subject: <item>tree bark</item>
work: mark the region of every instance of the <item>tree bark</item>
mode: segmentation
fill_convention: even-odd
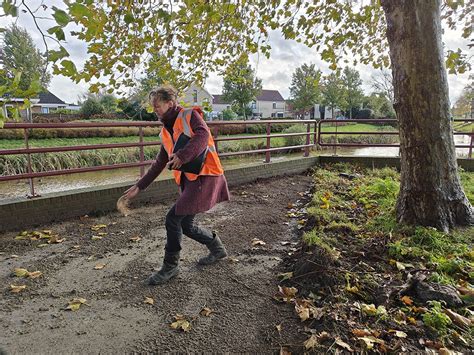
[[[394,106],[399,120],[401,167],[401,186],[396,208],[398,221],[403,223],[430,226],[446,231],[455,226],[474,224],[474,210],[467,199],[460,183],[457,166],[451,119],[447,79],[441,37],[440,0],[381,0],[387,23],[387,36],[389,44],[395,95]]]

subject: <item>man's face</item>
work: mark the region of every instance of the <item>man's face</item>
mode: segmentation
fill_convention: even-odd
[[[173,102],[172,101],[162,102],[164,101],[155,100],[153,105],[153,109],[156,115],[160,118],[164,117],[163,116],[168,110],[170,108],[173,106]]]

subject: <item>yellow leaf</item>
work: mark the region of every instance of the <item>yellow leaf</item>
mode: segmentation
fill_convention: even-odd
[[[362,312],[366,314],[371,316],[376,315],[377,311],[377,309],[374,304],[369,304],[371,305],[366,304],[362,304],[361,309]]]
[[[341,338],[338,337],[335,339],[335,343],[341,347],[351,352],[353,352],[353,350],[350,346],[350,345],[344,342]]]
[[[207,307],[204,307],[200,312],[200,314],[204,316],[209,317],[212,312],[213,314],[213,310]]]
[[[313,335],[310,336],[303,344],[306,350],[312,349],[313,348],[318,344],[318,340],[317,336],[313,334]]]
[[[130,241],[137,242],[141,240],[141,237],[137,236],[133,236],[135,237],[131,237],[130,240]]]
[[[48,243],[45,243],[37,245],[38,248],[41,248],[49,246],[49,244]]]
[[[66,306],[66,310],[70,310],[75,311],[79,310],[81,305],[86,303],[86,299],[82,298],[74,298],[69,302],[67,308]]]
[[[278,332],[281,332],[282,330],[282,324],[278,324],[280,325],[276,325],[276,328]]]
[[[257,246],[261,245],[262,246],[267,244],[263,241],[256,238],[253,238],[251,242],[252,244],[252,246]]]
[[[154,304],[154,299],[150,297],[145,297],[144,303],[146,303],[152,305]]]
[[[107,265],[103,263],[99,263],[95,265],[94,268],[96,270],[100,270],[102,269]]]
[[[30,272],[28,273],[28,277],[34,279],[39,277],[43,274],[42,273],[41,271],[33,271],[35,272]]]
[[[14,271],[15,276],[18,277],[24,277],[28,276],[29,271],[27,269],[21,268],[15,268]]]
[[[282,281],[290,279],[293,277],[293,272],[288,272],[286,273],[282,273],[278,275],[282,280]]]
[[[103,224],[98,224],[100,225],[95,225],[91,226],[91,230],[93,231],[97,231],[99,230],[107,227],[107,225]]]
[[[358,337],[358,339],[363,341],[365,344],[367,349],[370,350],[373,348],[374,343],[384,344],[384,341],[373,336],[366,336],[362,337]]]
[[[415,319],[416,318],[411,317],[407,317],[407,319],[411,324],[416,325],[417,325],[417,323]]]
[[[10,286],[11,288],[11,293],[18,293],[24,290],[25,288],[26,290],[26,285],[19,285],[19,286],[11,284]]]
[[[100,240],[104,237],[101,236],[93,235],[91,238],[91,240]]]
[[[176,321],[170,324],[171,328],[176,329],[181,329],[185,332],[190,331],[191,329],[191,324],[187,320],[181,319]]]
[[[101,236],[105,236],[109,233],[104,232],[100,232],[98,233],[97,234],[97,235]]]

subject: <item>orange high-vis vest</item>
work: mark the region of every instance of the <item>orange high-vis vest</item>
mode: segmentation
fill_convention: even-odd
[[[161,128],[160,137],[161,141],[169,156],[173,153],[174,144],[183,132],[187,136],[192,138],[194,134],[190,123],[193,109],[199,113],[202,116],[200,112],[200,108],[192,108],[190,109],[181,109],[177,117],[173,127],[173,138],[165,127]],[[216,176],[223,175],[223,169],[215,147],[214,141],[211,133],[209,131],[209,136],[207,150],[207,155],[202,168],[199,174],[195,174],[186,172],[184,173],[187,179],[191,181],[196,180],[199,176],[206,175]],[[177,184],[180,185],[182,172],[178,170],[173,170],[174,177]]]

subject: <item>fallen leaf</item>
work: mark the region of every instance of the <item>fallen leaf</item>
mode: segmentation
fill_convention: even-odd
[[[102,236],[94,235],[91,237],[91,240],[101,240],[103,237]]]
[[[403,296],[401,299],[401,301],[405,304],[409,306],[413,305],[413,300],[408,296]]]
[[[99,230],[107,227],[107,225],[103,224],[100,224],[96,225],[91,226],[90,230],[91,229],[93,231],[97,231]]]
[[[281,281],[287,280],[292,278],[293,276],[293,272],[288,272],[286,273],[282,273],[278,275],[281,279]]]
[[[288,203],[287,206],[288,209],[291,209],[295,207],[296,206],[292,203]]]
[[[96,270],[100,270],[104,268],[105,268],[106,264],[102,263],[99,263],[95,265],[94,268]]]
[[[41,248],[49,246],[49,244],[48,243],[45,243],[37,245],[38,248]]]
[[[130,241],[135,242],[137,242],[141,240],[141,237],[137,236],[133,236],[135,237],[131,237],[130,240]]]
[[[292,354],[287,348],[283,347],[281,347],[280,350],[280,355],[290,355]]]
[[[376,315],[377,311],[377,310],[374,304],[369,304],[371,305],[366,304],[362,304],[361,307],[361,311],[365,314],[372,316]]]
[[[57,236],[55,236],[51,237],[48,241],[49,245],[50,244],[56,243],[55,244],[64,242],[65,240],[65,238],[58,239]]]
[[[336,339],[335,337],[335,343],[345,349],[351,352],[353,352],[353,350],[350,346],[350,345],[344,342],[341,338],[337,337]]]
[[[274,299],[281,302],[291,302],[293,301],[295,296],[298,291],[295,287],[284,287],[279,285],[278,287],[279,291],[278,293],[274,295]]]
[[[457,287],[457,289],[461,295],[466,295],[473,296],[474,298],[474,290],[470,288],[464,287]]]
[[[102,236],[103,237],[108,235],[108,233],[104,232],[100,232],[96,234],[99,236]]]
[[[66,306],[66,310],[76,311],[80,309],[80,307],[82,304],[86,304],[86,299],[82,298],[74,298],[69,302],[67,308]]]
[[[281,332],[282,330],[282,324],[277,325],[275,326],[278,332]]]
[[[358,337],[358,339],[363,341],[366,346],[367,349],[370,350],[373,348],[374,343],[382,344],[383,346],[384,342],[384,341],[373,336],[366,336],[362,337]]]
[[[13,254],[9,257],[14,258],[19,258],[19,256],[14,254]]]
[[[364,329],[365,330],[358,329],[354,329],[353,328],[352,333],[357,337],[369,336],[373,334],[369,331]]]
[[[33,271],[35,272],[30,272],[28,273],[28,277],[34,279],[39,277],[43,274],[42,273],[41,271]]]
[[[232,257],[228,257],[229,262],[235,263],[240,261],[239,260],[239,259],[236,258],[231,256]]]
[[[267,244],[263,241],[256,238],[253,238],[251,242],[252,246],[263,246]]]
[[[191,323],[185,319],[183,315],[178,314],[174,317],[176,321],[170,324],[171,328],[176,329],[181,329],[185,332],[190,331],[191,329]]]
[[[456,324],[459,326],[468,327],[470,327],[472,322],[471,321],[471,320],[449,309],[444,309],[444,313]]]
[[[17,277],[24,277],[28,276],[29,271],[27,269],[21,268],[15,268],[14,271],[14,275]]]
[[[416,319],[412,317],[407,317],[407,319],[411,324],[416,325],[417,325]]]
[[[405,338],[407,337],[407,333],[403,332],[404,331],[394,330],[389,330],[389,333],[392,333],[396,335],[394,336],[401,338]]]
[[[19,285],[19,286],[11,284],[10,286],[11,288],[11,293],[19,293],[25,289],[26,289],[26,285]]]
[[[310,336],[303,344],[306,350],[308,350],[314,348],[318,343],[318,337],[314,334]]]
[[[205,307],[200,311],[200,315],[204,316],[209,317],[212,312],[213,314],[213,310],[207,307]]]
[[[145,297],[144,303],[152,305],[154,304],[154,299],[150,297]]]

